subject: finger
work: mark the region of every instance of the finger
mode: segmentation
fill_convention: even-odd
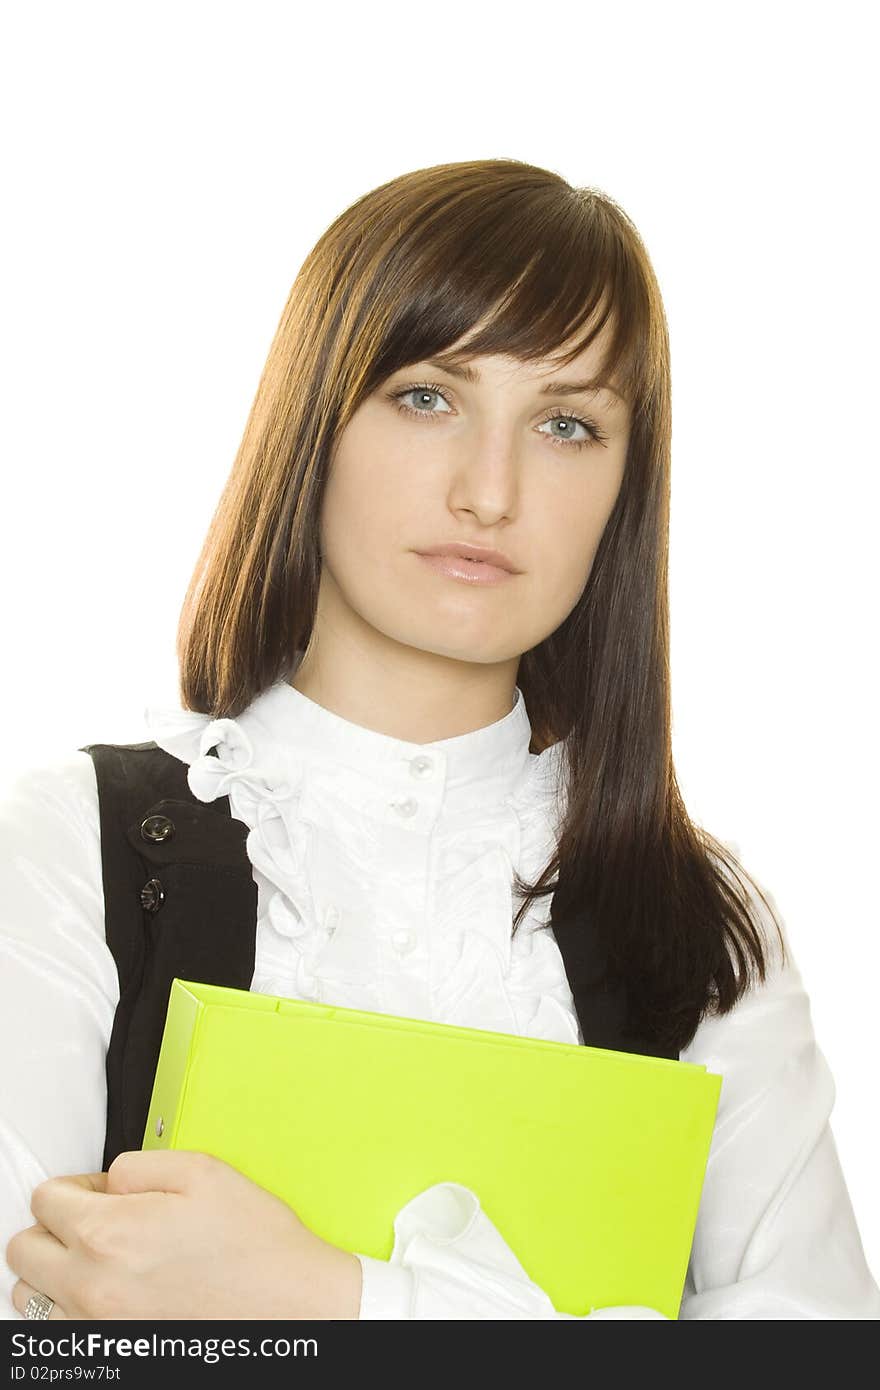
[[[72,1246],[82,1220],[93,1216],[99,1203],[107,1203],[116,1200],[104,1192],[105,1174],[82,1174],[48,1179],[37,1186],[32,1193],[30,1207],[32,1213],[43,1227],[54,1235],[66,1246]]]
[[[107,1192],[107,1172],[68,1175],[64,1175],[47,1179],[35,1188],[32,1197],[40,1192],[43,1187],[50,1183],[63,1182],[83,1189],[88,1192],[103,1193]]]
[[[40,1226],[34,1226],[16,1234],[7,1246],[6,1258],[9,1269],[18,1276],[20,1282],[29,1285],[29,1292],[17,1307],[23,1314],[25,1302],[32,1292],[40,1291],[61,1303],[70,1278],[70,1253],[54,1235]]]
[[[107,1175],[107,1194],[117,1194],[154,1191],[182,1194],[192,1190],[195,1185],[223,1170],[236,1171],[223,1161],[200,1151],[178,1150],[139,1150],[120,1153],[110,1166]]]

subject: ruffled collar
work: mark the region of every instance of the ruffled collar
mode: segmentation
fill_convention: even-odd
[[[511,937],[513,867],[531,881],[546,866],[557,837],[563,743],[552,745],[539,754],[530,753],[531,727],[522,692],[517,686],[512,710],[493,724],[453,738],[420,745],[377,733],[342,718],[293,689],[287,677],[259,695],[237,719],[216,719],[174,706],[149,705],[144,715],[157,745],[189,765],[188,783],[195,797],[206,802],[228,795],[231,815],[249,826],[246,844],[259,894],[253,989],[278,996],[328,1000],[346,1006],[573,1042],[579,1039],[571,994],[552,933],[546,933],[549,898],[532,905],[515,938]]]
[[[526,782],[537,757],[529,752],[531,728],[522,691],[516,686],[513,708],[492,724],[459,736],[422,744],[396,739],[347,720],[299,692],[284,677],[254,699],[237,719],[218,719],[174,705],[154,703],[147,706],[143,717],[155,743],[191,767],[187,779],[195,797],[206,802],[228,793],[231,783],[248,783],[253,791],[284,799],[309,771],[330,776],[342,772],[353,775],[363,788],[404,794],[416,790],[421,800],[441,801],[446,811],[499,804]]]

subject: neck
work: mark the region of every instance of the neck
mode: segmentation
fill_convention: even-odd
[[[358,643],[319,642],[313,639],[287,682],[296,690],[341,717],[370,730],[413,743],[429,743],[464,735],[504,719],[513,707],[519,658],[490,664],[468,662],[388,641],[380,653]]]

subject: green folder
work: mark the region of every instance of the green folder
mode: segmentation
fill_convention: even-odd
[[[547,1292],[556,1310],[580,1315],[607,1305],[645,1305],[677,1319],[694,1232],[722,1078],[695,1064],[389,1015],[174,979],[142,1147],[203,1151],[220,1158],[289,1204],[314,1233],[343,1249],[388,1260],[394,1243],[393,1217],[412,1198],[437,1182],[454,1181],[470,1188],[531,1279]]]

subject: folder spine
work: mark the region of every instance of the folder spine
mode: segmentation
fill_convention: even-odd
[[[168,1009],[142,1144],[142,1150],[175,1148],[185,1102],[191,1060],[198,1043],[198,1037],[206,1006],[188,982],[175,978],[172,982]]]

